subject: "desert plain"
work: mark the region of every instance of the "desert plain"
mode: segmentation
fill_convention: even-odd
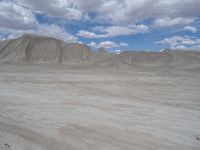
[[[122,69],[116,68],[106,68],[86,66],[82,67],[73,65],[37,65],[23,64],[1,63],[0,66],[0,149],[5,150],[107,150],[191,150],[200,150],[200,66],[181,69],[173,68],[126,68]]]

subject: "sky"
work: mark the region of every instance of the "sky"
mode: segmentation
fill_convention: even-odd
[[[65,41],[67,43],[74,42],[87,44],[90,47],[95,50],[103,47],[110,51],[123,51],[127,50],[142,51],[159,51],[166,48],[179,49],[200,49],[200,0],[0,0],[0,40],[13,39],[21,36],[26,33],[49,36]]]

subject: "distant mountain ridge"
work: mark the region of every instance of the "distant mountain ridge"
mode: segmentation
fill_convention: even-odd
[[[93,64],[100,67],[134,67],[147,66],[145,67],[154,66],[174,66],[194,64],[200,64],[200,52],[190,51],[171,51],[169,50],[161,52],[137,52],[129,51],[123,52],[117,55],[109,53],[103,48],[102,48],[97,52],[92,51],[89,47],[83,44],[73,43],[68,44],[55,38],[50,37],[33,35],[29,34],[26,34],[23,36],[15,39],[3,41],[0,42],[0,62],[8,62],[17,63],[22,62],[34,64]]]

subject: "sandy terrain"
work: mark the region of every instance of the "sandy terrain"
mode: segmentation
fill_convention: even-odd
[[[172,70],[159,70],[111,69],[97,69],[61,66],[17,65],[5,64],[0,66],[0,150],[156,150],[200,150],[200,69],[194,69],[178,71]]]

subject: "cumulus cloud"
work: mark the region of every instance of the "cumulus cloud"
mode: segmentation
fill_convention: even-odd
[[[177,36],[173,36],[175,37],[165,38],[164,40],[156,42],[154,43],[160,44],[167,45],[171,47],[172,48],[192,48],[199,47],[200,45],[200,39],[192,37],[187,37]]]
[[[134,25],[125,26],[127,27],[119,26],[102,27],[95,28],[97,29],[95,30],[99,30],[97,31],[102,33],[101,34],[97,34],[94,32],[87,31],[83,30],[81,30],[77,33],[77,37],[78,36],[86,38],[103,38],[114,37],[122,35],[128,35],[140,33],[144,33],[149,31],[149,30],[148,26],[142,25],[138,25],[132,24]]]
[[[54,37],[56,37],[63,40],[67,42],[72,42],[77,41],[77,37],[74,36],[68,33],[62,28],[56,25],[40,25],[37,30],[36,29],[33,33],[39,34],[40,35],[44,35]]]
[[[93,20],[104,20],[110,23],[121,25],[128,25],[132,23],[142,19],[157,18],[161,18],[164,16],[173,20],[172,23],[176,22],[180,22],[183,20],[180,18],[198,17],[200,13],[199,4],[200,6],[200,1],[196,0],[167,0],[163,1],[159,0],[122,0],[124,1],[118,0],[89,0],[85,1],[81,0],[50,0],[46,1],[40,0],[9,0],[10,3],[13,3],[21,7],[26,8],[36,13],[40,13],[52,16],[60,17],[68,19],[77,20],[81,20],[86,17],[87,19],[90,16],[89,13],[95,13]],[[5,2],[7,0],[2,0]]]
[[[104,0],[89,0],[85,1],[81,0],[70,0],[69,3],[72,3],[83,12],[92,12],[97,11],[98,8],[104,4]]]
[[[130,44],[126,43],[122,42],[121,41],[120,46],[126,47]]]
[[[174,18],[172,19],[168,17],[166,17],[162,18],[156,19],[154,23],[155,27],[168,27],[178,25],[186,25],[190,24],[194,22],[196,18]]]
[[[11,39],[19,37],[23,35],[24,34],[28,33],[32,34],[48,36],[53,37],[55,37],[66,42],[72,42],[77,41],[77,37],[74,36],[68,33],[63,29],[56,25],[38,25],[36,28],[27,30],[19,30],[9,29],[11,30],[5,29],[7,30],[3,29],[0,29],[1,32],[8,32],[9,34],[9,36],[5,39]]]
[[[121,52],[121,50],[117,49],[119,50],[115,50],[115,52],[118,56]]]
[[[17,5],[14,3],[7,1],[1,1],[0,4],[0,27],[15,29],[25,29],[23,30],[31,29],[35,28],[37,25],[38,24],[36,19],[35,18],[34,14],[31,11],[31,10],[25,8]]]
[[[118,44],[114,42],[110,41],[105,41],[103,42],[102,42],[98,44],[95,42],[91,42],[88,44],[86,44],[90,47],[95,48],[103,48],[101,47],[106,48],[112,48],[121,47],[119,46],[124,47],[128,46],[128,43],[124,43],[122,42]]]
[[[110,1],[104,1],[104,3],[97,8],[99,15],[98,17],[108,21],[108,22],[112,21],[113,23],[122,24],[130,24],[131,22],[135,22],[136,20],[152,18],[160,18],[164,16],[171,18],[180,18],[191,17],[195,17],[199,16],[200,12],[199,5],[200,7],[200,1],[194,0],[167,0],[163,1],[159,0],[140,0],[142,1],[134,0],[122,0],[124,1],[118,0],[112,0]]]
[[[193,33],[196,33],[197,31],[197,29],[195,27],[191,26],[188,26],[184,27],[184,30],[189,31]]]
[[[88,46],[93,48],[97,48],[97,43],[95,42],[89,42],[91,43],[87,44]]]
[[[87,38],[108,38],[125,35],[131,35],[149,32],[149,25],[144,25],[145,19],[155,20],[153,25],[156,27],[165,27],[181,25],[187,26],[184,29],[193,33],[198,32],[191,25],[195,20],[195,18],[199,16],[200,12],[199,5],[200,7],[200,1],[196,0],[140,0],[142,1],[134,0],[89,0],[85,1],[81,0],[50,0],[46,1],[40,0],[0,0],[0,29],[7,33],[11,33],[13,37],[21,34],[25,32],[48,35],[53,36],[67,40],[76,40],[76,37],[68,33],[61,26],[48,25],[48,20],[46,25],[42,24],[39,19],[34,16],[37,14],[48,16],[52,16],[60,19],[65,22],[66,20],[70,22],[69,24],[73,23],[72,19],[80,22],[81,24],[83,20],[92,23],[91,28],[93,30],[83,29],[78,29],[77,36]],[[97,26],[94,31],[92,25]]]
[[[178,45],[176,46],[171,47],[171,49],[180,49],[178,50],[182,49],[185,50],[183,49],[187,49],[189,48],[184,45]]]
[[[87,14],[91,12],[96,12],[96,18],[101,20],[105,20],[114,24],[121,24],[125,25],[130,24],[135,21],[139,19],[158,18],[165,16],[172,18],[194,17],[199,16],[200,12],[199,7],[200,1],[196,0],[167,0],[163,1],[159,0],[122,0],[89,0],[85,1],[81,0],[48,0],[48,2],[40,0],[13,0],[16,4],[25,6],[35,11],[40,12],[54,16],[65,17],[63,18],[80,20],[84,14]]]
[[[110,48],[115,48],[120,46],[114,42],[110,41],[105,41],[103,42],[102,42],[98,44],[96,42],[92,42],[88,44],[87,45],[93,48],[105,48],[109,49]]]
[[[0,21],[0,33],[3,33],[10,36],[6,37],[1,35],[1,39],[6,39],[4,38],[10,39],[15,38],[21,36],[26,33],[28,33],[40,35],[44,35],[58,38],[67,42],[76,41],[77,39],[78,38],[66,32],[65,29],[57,25],[51,24],[41,24],[37,21],[35,17],[34,12],[26,7],[18,5],[12,1],[8,1],[2,0],[4,1],[0,1]]]
[[[22,6],[31,9],[33,12],[40,13],[52,16],[64,18],[72,20],[81,20],[84,15],[84,13],[79,10],[70,0],[50,0],[46,1],[40,0],[13,0],[13,2],[14,2],[20,6]]]
[[[103,47],[104,48],[110,48],[119,47],[119,45],[113,42],[109,41],[104,41],[106,42],[101,42],[98,46],[99,48]]]

